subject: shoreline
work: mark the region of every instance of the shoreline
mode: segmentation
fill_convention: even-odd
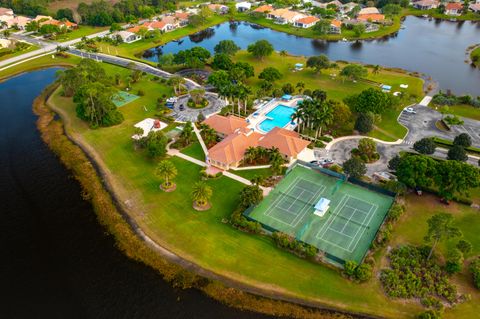
[[[80,183],[85,193],[84,197],[91,201],[99,221],[115,238],[119,247],[128,257],[142,262],[160,272],[168,282],[173,280],[174,286],[179,285],[185,288],[193,287],[201,290],[209,296],[229,306],[261,313],[279,316],[292,316],[298,318],[362,318],[381,318],[376,316],[345,311],[324,305],[319,302],[310,301],[280,293],[275,293],[219,275],[201,267],[175,254],[161,246],[149,237],[145,233],[130,215],[109,183],[109,175],[101,163],[97,162],[95,154],[90,153],[89,148],[73,137],[65,125],[69,123],[61,111],[48,104],[48,97],[56,91],[55,87],[50,86],[34,101],[34,111],[39,117],[37,126],[41,132],[42,138],[52,151],[57,154],[64,165],[71,170],[75,177]],[[101,215],[116,214],[132,234],[121,236],[113,230],[118,227],[119,220],[114,221],[117,225],[108,222],[106,217]],[[81,176],[92,175],[96,177],[94,181],[89,179],[89,183],[98,184],[104,189],[92,193],[88,188],[98,188],[98,185],[86,185]],[[177,274],[194,271],[195,274],[188,273],[183,275],[190,278],[189,284],[174,282]],[[110,201],[109,213],[103,208],[94,204],[98,201],[104,202]],[[203,285],[197,285],[203,280],[197,276],[205,277],[209,283]],[[71,162],[83,161],[82,156],[86,162],[78,167]],[[69,150],[63,150],[54,143],[65,143],[71,145],[61,145]],[[54,121],[54,114],[58,114],[63,121]],[[72,148],[76,148],[75,156]],[[172,278],[171,272],[176,273]],[[136,238],[127,238],[131,236]]]

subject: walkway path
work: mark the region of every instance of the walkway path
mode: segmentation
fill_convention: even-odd
[[[208,150],[202,137],[201,136],[200,132],[196,126],[196,125],[194,122],[192,125],[195,133],[205,155],[209,154],[208,153]]]

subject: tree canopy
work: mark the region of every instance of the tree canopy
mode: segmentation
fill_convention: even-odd
[[[422,154],[431,154],[435,153],[436,148],[436,144],[432,138],[422,138],[422,139],[414,143],[413,148],[418,152]]]
[[[273,53],[274,49],[272,45],[269,41],[265,40],[259,40],[252,44],[251,44],[247,47],[247,51],[252,54],[255,58],[262,59],[267,56],[271,55]]]
[[[352,157],[343,163],[343,169],[346,175],[350,177],[359,178],[363,176],[367,171],[365,163],[363,161],[356,157]]]
[[[232,40],[221,40],[214,48],[214,49],[215,54],[225,54],[231,56],[231,55],[235,55],[240,49],[240,47],[236,45],[234,41]]]
[[[259,79],[262,79],[269,82],[273,82],[277,80],[281,79],[282,75],[279,70],[273,67],[266,67],[258,76]]]
[[[350,107],[353,112],[360,113],[364,113],[371,112],[375,114],[381,114],[388,109],[393,107],[397,102],[395,98],[390,94],[385,93],[378,89],[374,88],[368,88],[359,94],[350,96],[345,98],[344,102]]]
[[[322,54],[323,55],[309,57],[306,63],[307,67],[315,69],[315,70],[318,74],[322,69],[326,69],[330,67],[330,62],[327,56]]]
[[[357,64],[349,64],[343,68],[340,73],[340,75],[347,78],[351,80],[358,80],[361,78],[365,77],[368,73],[367,69],[361,65]]]

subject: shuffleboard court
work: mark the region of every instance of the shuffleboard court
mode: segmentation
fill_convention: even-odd
[[[259,205],[247,213],[248,218],[260,222],[265,229],[272,231],[281,231],[318,248],[333,262],[340,263],[350,260],[361,262],[394,200],[393,196],[373,191],[358,185],[344,181],[341,174],[332,173],[326,174],[327,171],[310,168],[297,163],[283,179]],[[328,202],[328,209],[324,212],[316,212],[315,206],[319,201]]]

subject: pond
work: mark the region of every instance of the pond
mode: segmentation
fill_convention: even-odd
[[[227,39],[234,40],[243,50],[251,43],[261,39],[266,39],[272,43],[276,50],[285,50],[292,54],[307,56],[325,54],[332,60],[341,60],[361,62],[367,64],[378,64],[383,66],[396,67],[427,74],[440,83],[440,87],[445,90],[450,89],[457,93],[468,93],[474,95],[480,95],[480,70],[464,62],[466,58],[465,51],[468,46],[480,42],[480,23],[470,22],[455,22],[436,20],[414,17],[407,17],[404,22],[402,28],[397,34],[381,39],[358,42],[331,42],[300,37],[287,34],[244,22],[234,23],[224,23],[151,50],[146,53],[146,58],[152,61],[158,60],[158,54],[167,53],[173,53],[196,46],[201,46],[213,52],[213,48],[219,41]]]

